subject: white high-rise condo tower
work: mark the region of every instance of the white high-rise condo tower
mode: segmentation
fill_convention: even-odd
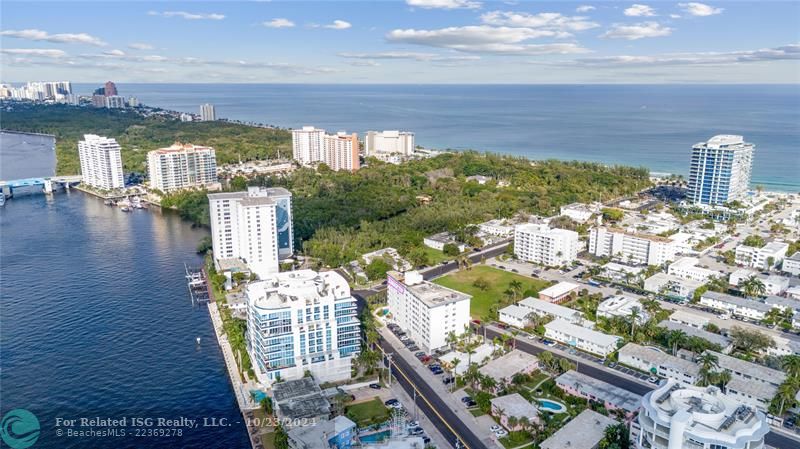
[[[335,271],[317,273],[308,269],[273,274],[247,286],[247,346],[257,378],[263,384],[270,385],[278,380],[290,380],[302,378],[309,370],[319,382],[333,382],[349,379],[351,375],[351,360],[360,351],[360,322],[357,316],[356,300],[352,296],[346,280]]]
[[[382,132],[368,131],[365,138],[365,154],[368,156],[373,156],[378,153],[399,154],[409,156],[413,153],[415,144],[415,136],[413,132],[409,132],[394,130],[387,130]]]
[[[302,164],[309,164],[320,161],[322,156],[323,139],[325,135],[325,130],[316,128],[313,126],[304,126],[300,129],[292,129],[293,159]]]
[[[291,205],[291,193],[283,188],[268,188],[250,187],[247,191],[209,194],[210,219],[214,260],[218,267],[221,259],[241,259],[262,279],[278,271],[280,260],[291,257],[293,250],[293,235]]]
[[[200,106],[200,115],[202,121],[215,121],[216,119],[215,109],[214,105],[210,104],[204,104]]]
[[[188,188],[209,186],[218,182],[215,152],[214,148],[189,144],[176,143],[169,147],[148,152],[147,157],[150,186],[163,192],[168,192]]]
[[[754,150],[754,144],[745,142],[742,136],[734,135],[717,135],[707,141],[695,144],[692,150],[688,194],[688,199],[694,204],[720,205],[743,198],[748,190],[750,182]]]
[[[82,182],[87,185],[98,188],[108,190],[124,187],[124,181],[120,146],[115,139],[90,134],[86,134],[83,141],[79,141],[78,146],[82,178]]]

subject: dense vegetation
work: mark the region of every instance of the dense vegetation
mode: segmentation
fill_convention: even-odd
[[[649,185],[647,169],[579,162],[535,161],[517,157],[467,152],[445,154],[434,158],[393,165],[370,160],[368,166],[355,173],[331,171],[323,166],[318,170],[303,168],[284,178],[262,177],[250,180],[251,184],[287,187],[293,194],[294,229],[298,249],[330,266],[336,266],[357,258],[365,252],[387,246],[395,247],[405,256],[421,253],[423,236],[443,231],[465,234],[468,225],[499,217],[509,217],[520,211],[553,216],[560,206],[572,202],[605,200],[633,193]],[[144,117],[132,111],[83,108],[61,105],[43,106],[15,105],[13,112],[3,114],[3,127],[7,129],[50,133],[57,136],[58,173],[78,173],[77,142],[84,133],[95,133],[115,137],[123,147],[125,170],[145,171],[145,152],[179,140],[216,147],[218,163],[271,157],[290,154],[290,137],[288,132],[219,122],[183,122],[159,116]],[[205,192],[186,192],[167,196],[161,204],[178,209],[183,217],[199,225],[208,225],[208,206]],[[482,175],[509,183],[502,188],[495,180],[483,185],[464,179],[473,175]],[[232,185],[243,185],[242,179],[233,179]]]
[[[121,109],[102,109],[64,105],[37,105],[14,103],[12,112],[3,112],[2,117],[2,129],[51,134],[56,135],[57,174],[80,174],[77,144],[84,134],[96,134],[114,138],[121,144],[125,172],[146,172],[146,152],[170,145],[177,141],[215,147],[218,164],[259,159],[273,158],[280,154],[285,157],[291,154],[291,135],[285,130],[259,128],[219,121],[211,122],[182,122],[174,118],[158,115],[146,117],[136,111]]]

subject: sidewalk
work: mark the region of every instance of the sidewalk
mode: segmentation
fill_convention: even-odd
[[[390,343],[394,349],[396,356],[400,356],[410,365],[447,405],[456,415],[461,421],[469,427],[476,429],[475,433],[487,447],[503,448],[495,439],[488,437],[491,433],[488,426],[483,425],[467,410],[457,394],[451,393],[443,383],[440,376],[435,375],[412,354],[388,328],[382,327],[380,331],[384,339]]]
[[[388,390],[402,403],[404,407],[409,413],[408,421],[417,420],[420,426],[424,429],[426,434],[431,438],[431,442],[437,449],[449,449],[453,447],[441,434],[425,413],[423,413],[417,406],[417,417],[414,416],[414,405],[413,398],[409,396],[398,382],[393,382],[392,387]]]

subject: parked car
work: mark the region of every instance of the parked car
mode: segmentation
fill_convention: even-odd
[[[418,427],[419,427],[419,423],[416,421],[411,421],[407,423],[407,427],[411,429]]]
[[[416,344],[409,346],[408,350],[409,349],[411,351],[418,351],[419,349],[419,348]]]
[[[613,368],[618,364],[615,362],[610,362],[609,364],[608,362],[608,366],[609,368]]]
[[[424,433],[424,429],[422,429],[422,428],[418,426],[410,430],[410,434],[416,436],[422,435]]]
[[[400,402],[396,399],[390,399],[384,402],[386,406],[391,406],[394,404],[396,404]]]
[[[420,359],[426,356],[426,353],[424,351],[420,351],[416,353],[415,352],[415,356]]]
[[[369,383],[369,388],[376,389],[380,389],[382,388],[380,384],[376,383],[371,383],[370,385]]]
[[[473,400],[470,396],[465,396],[461,398],[461,402],[465,403],[469,402]]]
[[[423,436],[422,439],[424,444],[427,445],[431,442],[431,439],[427,436]]]
[[[646,380],[649,382],[654,384],[658,384],[659,382],[659,378],[655,376],[651,376]]]
[[[502,429],[499,430],[493,433],[495,434],[497,438],[502,438],[508,435],[508,433],[506,430]]]
[[[490,431],[494,433],[495,432],[501,429],[502,429],[502,427],[498,425],[493,425],[490,427]]]
[[[471,400],[465,404],[467,408],[477,407],[477,402],[473,400]]]
[[[454,378],[452,377],[447,377],[442,379],[443,383],[447,385],[450,384],[454,382]]]

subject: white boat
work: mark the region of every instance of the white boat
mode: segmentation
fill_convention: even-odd
[[[201,340],[201,338],[199,337],[196,338],[196,343],[199,344],[200,344]]]

